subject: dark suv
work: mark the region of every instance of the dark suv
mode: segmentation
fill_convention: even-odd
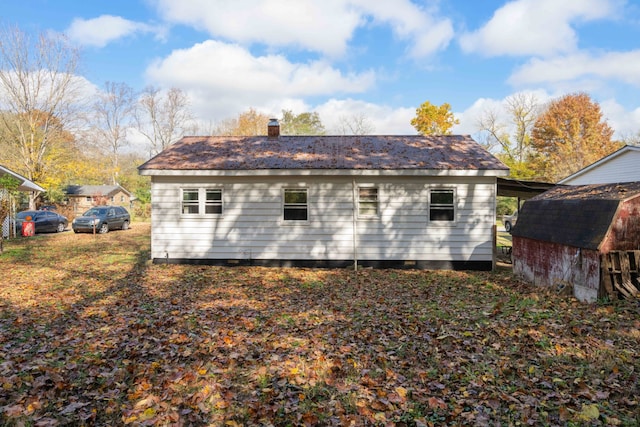
[[[114,229],[120,229],[125,230],[129,228],[130,220],[130,216],[127,210],[120,206],[98,206],[90,209],[81,216],[74,219],[72,223],[72,228],[76,233],[83,232],[95,232],[103,234]]]

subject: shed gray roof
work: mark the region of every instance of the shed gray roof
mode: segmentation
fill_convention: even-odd
[[[599,246],[606,236],[620,203],[631,198],[640,197],[640,182],[626,183],[570,186],[557,187],[525,202],[519,212],[518,221],[511,232],[513,236],[521,237],[550,242],[586,249],[598,250]]]
[[[131,193],[122,187],[118,185],[70,185],[66,187],[65,191],[67,195],[76,196],[93,196],[97,195],[106,196],[110,196],[117,193],[121,191],[127,194],[127,195],[131,195]]]
[[[186,136],[138,168],[142,171],[165,170],[240,170],[244,171],[266,169],[320,169],[387,170],[407,169],[424,170],[493,170],[508,171],[507,167],[469,136],[280,136],[272,139],[265,136],[247,137],[212,136]]]

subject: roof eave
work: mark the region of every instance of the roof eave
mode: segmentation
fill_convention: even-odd
[[[21,182],[17,189],[20,191],[25,192],[33,191],[38,192],[42,192],[46,191],[44,188],[31,181],[25,177],[8,169],[4,167],[0,166],[0,176],[7,174],[11,176]]]
[[[221,177],[262,176],[497,176],[506,176],[510,173],[508,169],[462,169],[458,170],[444,169],[268,169],[246,170],[204,170],[200,169],[194,170],[148,169],[140,169],[139,174],[145,176],[212,176]]]

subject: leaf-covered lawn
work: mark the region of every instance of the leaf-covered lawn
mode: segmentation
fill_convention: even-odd
[[[637,300],[588,305],[520,283],[507,271],[491,273],[396,270],[335,270],[159,265],[149,265],[149,224],[134,224],[133,229],[94,236],[67,232],[8,241],[0,258],[0,411],[3,425],[290,425],[434,425],[640,425],[640,308]]]

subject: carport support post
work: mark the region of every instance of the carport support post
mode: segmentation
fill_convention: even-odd
[[[497,226],[494,222],[494,224],[492,228],[492,239],[493,243],[492,248],[493,246],[492,267],[492,271],[496,271],[497,248]]]

